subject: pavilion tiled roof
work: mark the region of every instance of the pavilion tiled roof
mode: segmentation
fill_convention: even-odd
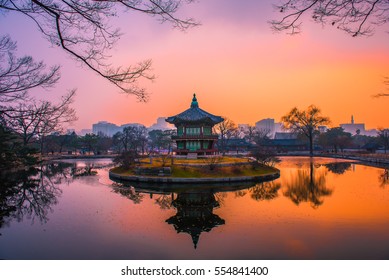
[[[198,103],[196,97],[196,95],[194,94],[190,108],[183,112],[174,116],[168,117],[166,120],[166,122],[174,124],[176,123],[183,122],[211,122],[212,124],[216,124],[221,122],[224,120],[222,117],[211,114],[199,108]]]

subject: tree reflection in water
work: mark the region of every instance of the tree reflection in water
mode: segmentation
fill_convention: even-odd
[[[297,205],[303,202],[309,202],[313,208],[317,208],[324,203],[323,197],[332,195],[333,190],[326,188],[326,173],[321,170],[316,170],[320,172],[315,172],[315,168],[312,160],[309,166],[309,170],[303,169],[298,169],[296,176],[289,181],[286,185],[286,190],[283,195],[289,198]]]
[[[271,181],[269,182],[264,182],[256,184],[255,186],[249,189],[249,191],[251,194],[251,198],[252,198],[257,201],[270,200],[274,199],[274,198],[278,197],[278,191],[281,187],[281,184],[278,182]]]
[[[55,185],[63,182],[63,179],[69,178],[70,170],[70,164],[65,165],[58,163],[52,163],[19,171],[2,173],[0,176],[2,186],[0,188],[1,195],[0,204],[0,227],[8,224],[10,220],[17,219],[15,220],[20,221],[25,217],[32,220],[33,223],[37,217],[41,222],[47,222],[48,213],[52,211],[52,206],[58,203],[57,197],[63,192]]]
[[[53,211],[52,207],[58,203],[58,198],[63,192],[57,185],[65,183],[69,183],[79,174],[83,173],[86,167],[91,172],[93,172],[91,167],[87,165],[79,167],[77,163],[51,162],[40,166],[32,167],[27,170],[23,170],[4,172],[0,172],[0,228],[8,224],[12,220],[22,221],[24,217],[30,219],[34,222],[36,218],[43,223],[48,222],[48,214]]]
[[[336,162],[332,163],[324,164],[328,171],[329,171],[335,174],[343,174],[347,171],[351,169],[351,163],[349,162]]]
[[[384,187],[383,188],[387,186],[388,184],[389,186],[389,169],[384,169],[380,175],[379,177],[380,187]]]
[[[159,195],[155,200],[155,202],[158,206],[159,204],[160,209],[164,210],[172,208],[173,204],[172,206],[173,198],[173,194],[169,195],[167,195],[161,194],[163,195]]]
[[[124,197],[128,198],[130,200],[135,204],[140,204],[143,200],[144,196],[145,195],[135,190],[135,188],[131,186],[129,187],[127,187],[124,185],[123,184],[114,182],[112,185],[113,189],[113,192],[121,195]]]

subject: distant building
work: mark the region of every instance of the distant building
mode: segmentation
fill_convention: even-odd
[[[378,136],[378,130],[374,129],[370,129],[372,130],[366,130],[364,135],[368,136],[372,136],[374,137]]]
[[[129,127],[146,127],[142,124],[138,123],[127,123],[129,124],[124,124],[119,127],[121,129],[118,131],[122,132],[124,128]]]
[[[242,152],[246,152],[255,147],[255,145],[251,143],[249,143],[246,139],[238,138],[231,138],[226,141],[224,149],[228,152],[235,152],[237,153]],[[218,141],[218,146],[222,145],[220,138]]]
[[[91,129],[81,129],[79,133],[80,136],[86,136],[84,135],[89,134],[93,133],[93,130]]]
[[[102,134],[111,137],[116,133],[120,131],[121,129],[116,124],[110,123],[106,121],[101,121],[96,124],[93,124],[92,127],[92,132],[97,135],[98,134]]]
[[[280,123],[276,123],[274,119],[270,118],[266,118],[268,119],[263,119],[255,123],[256,130],[261,131],[268,132],[269,139],[270,138],[274,138],[276,132],[281,132],[282,130],[282,124]]]
[[[238,134],[239,138],[244,138],[244,136],[248,133],[250,125],[248,124],[238,124]]]
[[[159,117],[158,119],[157,117],[157,122],[152,125],[148,128],[149,131],[154,130],[160,130],[164,131],[167,130],[172,129],[172,126],[168,123],[165,121],[165,117]]]
[[[298,134],[291,132],[276,132],[274,138],[275,139],[281,140],[290,139],[297,139]]]
[[[344,132],[350,133],[353,135],[358,134],[365,135],[365,124],[363,123],[356,123],[354,122],[354,118],[355,117],[351,116],[351,123],[348,123],[340,124],[340,127],[344,129]]]
[[[353,135],[359,134],[360,135],[373,136],[377,136],[377,130],[373,129],[374,130],[366,130],[365,128],[365,124],[363,123],[355,123],[354,120],[354,116],[351,116],[351,123],[348,123],[340,124],[340,127],[344,129],[344,132],[347,132],[352,134]]]
[[[308,149],[307,143],[305,142],[301,139],[299,139],[297,134],[296,133],[286,132],[276,132],[275,135],[274,139],[270,139],[270,140],[264,143],[264,145],[269,147],[273,149],[279,153],[291,151],[304,151]]]
[[[118,132],[122,132],[124,128],[129,127],[144,127],[144,125],[139,123],[132,123],[124,124],[120,126],[117,125],[106,121],[100,121],[96,124],[92,124],[92,133],[97,135],[100,134],[111,137]]]
[[[327,132],[328,128],[327,126],[318,126],[318,129],[320,133],[324,133]]]

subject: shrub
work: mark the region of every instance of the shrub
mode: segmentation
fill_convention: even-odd
[[[139,156],[137,152],[133,150],[129,150],[131,151],[127,151],[123,152],[114,158],[113,162],[116,164],[118,164],[122,167],[126,169],[128,169],[134,165],[138,162],[139,162]]]

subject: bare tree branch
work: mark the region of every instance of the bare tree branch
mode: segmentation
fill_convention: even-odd
[[[5,126],[21,136],[23,140],[23,144],[26,145],[34,139],[39,139],[53,132],[59,132],[63,130],[63,124],[72,122],[76,120],[75,110],[71,106],[74,100],[75,90],[72,90],[66,95],[62,97],[60,103],[54,104],[48,101],[39,101],[32,99],[28,101],[18,103],[17,106],[0,107],[0,112],[1,120]]]
[[[301,28],[301,21],[303,16],[309,14],[314,21],[324,25],[329,24],[355,37],[363,35],[372,35],[374,31],[374,26],[379,26],[387,23],[389,19],[389,1],[385,0],[282,0],[280,4],[274,6],[276,10],[283,14],[282,19],[269,21],[274,31],[285,31],[290,30],[289,34],[295,34],[300,32]]]
[[[133,66],[121,67],[114,67],[106,62],[109,57],[108,52],[121,36],[119,29],[112,28],[109,24],[109,20],[114,17],[122,10],[140,12],[155,17],[162,22],[168,22],[180,30],[185,30],[199,24],[193,18],[184,19],[174,16],[183,3],[190,3],[195,0],[101,0],[97,1],[87,0],[82,1],[66,0],[53,0],[49,1],[37,0],[0,0],[0,11],[17,12],[29,17],[38,27],[40,31],[51,43],[60,47],[81,63],[116,86],[123,92],[134,95],[141,101],[146,101],[148,94],[144,88],[140,87],[137,83],[138,79],[154,80],[155,76],[150,73],[151,67],[151,60],[145,60]]]
[[[330,122],[329,118],[321,115],[321,111],[317,106],[311,105],[305,110],[299,110],[298,108],[294,107],[289,113],[285,115],[281,118],[284,128],[285,128],[294,132],[303,134],[309,139],[310,145],[310,155],[313,156],[313,141],[314,133],[318,126],[321,125],[329,124]]]
[[[384,84],[386,87],[385,91],[374,95],[372,96],[376,98],[383,97],[389,97],[389,77],[385,77],[384,80]]]
[[[60,77],[59,66],[53,66],[46,70],[46,65],[42,62],[36,62],[29,56],[24,56],[20,58],[15,58],[16,47],[16,43],[11,40],[9,36],[2,36],[0,39],[0,102],[6,103],[23,100],[27,98],[27,91],[37,87],[48,88],[53,86],[57,82]]]

